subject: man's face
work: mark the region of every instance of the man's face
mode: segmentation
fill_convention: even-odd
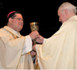
[[[17,13],[15,15],[17,16],[12,19],[11,20],[12,28],[17,31],[18,31],[18,32],[22,30],[24,22],[23,24],[23,18],[21,14]]]
[[[67,16],[65,12],[66,11],[62,11],[58,10],[59,21],[63,23],[64,22],[67,20]]]

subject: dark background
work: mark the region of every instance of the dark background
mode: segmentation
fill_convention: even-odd
[[[39,22],[39,33],[46,38],[50,37],[52,35],[60,28],[61,24],[58,20],[57,10],[60,4],[67,1],[73,3],[71,4],[77,5],[77,0],[44,0],[46,1],[42,0],[5,0],[7,1],[1,0],[3,1],[0,0],[0,27],[2,27],[7,24],[7,19],[6,21],[7,17],[6,19],[8,13],[11,11],[15,10],[20,11],[21,11],[22,15],[23,13],[24,21],[24,27],[21,32],[22,35],[28,35],[31,31],[30,32],[30,27],[29,23],[33,21]]]

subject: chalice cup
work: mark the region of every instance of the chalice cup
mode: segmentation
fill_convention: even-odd
[[[33,31],[37,30],[38,32],[39,29],[39,25],[38,24],[40,23],[36,22],[32,22],[31,21],[30,26],[31,31]],[[33,45],[36,44],[36,40],[37,38],[33,40]]]

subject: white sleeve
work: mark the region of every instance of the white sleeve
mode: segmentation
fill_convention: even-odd
[[[30,35],[26,36],[24,45],[23,49],[22,54],[25,54],[31,51],[32,49],[32,41],[30,36],[28,36]]]

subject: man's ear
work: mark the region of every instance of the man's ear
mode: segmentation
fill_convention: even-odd
[[[9,18],[9,22],[12,23],[13,19],[11,18]]]

